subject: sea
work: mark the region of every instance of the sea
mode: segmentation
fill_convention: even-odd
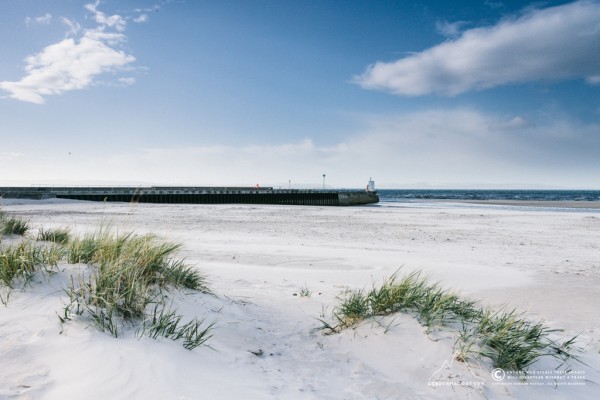
[[[385,190],[378,190],[380,202],[371,206],[382,207],[437,208],[441,206],[448,208],[473,208],[518,209],[530,211],[556,211],[574,213],[588,212],[600,214],[600,190],[474,190],[452,189],[439,190],[425,189]],[[493,201],[511,201],[514,200],[537,202],[534,207],[532,204],[494,204]],[[461,200],[484,201],[492,201],[488,204],[482,204],[462,203]],[[579,202],[585,202],[579,206],[561,205],[560,202]],[[547,205],[542,202],[549,201]]]
[[[425,200],[512,200],[535,201],[600,201],[600,190],[469,190],[453,189],[439,190],[407,189],[405,190],[378,190],[380,201],[385,202],[403,202]]]

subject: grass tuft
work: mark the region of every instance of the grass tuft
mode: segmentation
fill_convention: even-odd
[[[202,345],[212,337],[210,333],[214,325],[214,322],[205,326],[204,320],[199,320],[195,318],[185,324],[181,322],[183,316],[176,314],[176,311],[164,309],[163,305],[157,304],[144,322],[141,330],[139,334],[140,336],[144,335],[155,339],[159,337],[167,338],[175,341],[182,340],[184,348],[191,350]]]
[[[47,229],[47,230],[43,228],[39,230],[37,238],[38,241],[45,241],[52,242],[65,245],[69,242],[70,238],[70,230],[67,228]]]
[[[368,295],[367,297],[362,290],[355,290],[353,291],[348,291],[344,293],[344,300],[336,311],[336,314],[341,317],[341,321],[344,326],[352,326],[371,315],[371,312]]]
[[[515,310],[507,310],[494,311],[490,309],[485,309],[475,327],[479,342],[480,354],[492,360],[495,367],[513,370],[524,370],[542,356],[551,356],[565,361],[572,357],[571,350],[576,337],[574,337],[560,344],[550,339],[551,335],[561,330],[551,329],[544,325],[543,321],[533,322],[526,319],[523,313],[519,313]]]
[[[53,268],[57,266],[58,262],[63,258],[64,250],[57,246],[36,246],[34,242],[24,241],[14,245],[12,245],[0,250],[0,283],[12,289],[15,280],[22,279],[25,287],[32,279],[38,271],[51,272]]]
[[[184,260],[170,260],[160,269],[165,283],[174,287],[181,287],[200,291],[206,293],[210,293],[205,277],[200,274],[198,270],[193,267],[186,264]]]
[[[144,321],[143,331],[154,337],[161,335],[177,340],[182,339],[186,348],[194,348],[204,343],[211,336],[207,334],[213,326],[201,328],[203,321],[195,320],[183,325],[170,313],[164,311],[164,290],[185,288],[209,292],[204,277],[194,268],[188,265],[182,260],[172,258],[173,254],[180,249],[180,244],[158,241],[154,235],[137,236],[131,233],[118,235],[102,228],[95,233],[71,240],[68,246],[69,262],[91,264],[92,271],[85,276],[81,275],[65,290],[70,299],[64,310],[63,316],[59,316],[62,322],[70,319],[73,314],[78,315],[87,314],[94,325],[116,337],[122,324]],[[146,322],[149,318],[147,310],[151,304],[155,304],[151,323]]]
[[[2,226],[1,229],[2,234],[9,235],[17,235],[24,236],[29,229],[29,222],[19,218],[15,217],[10,217],[4,216],[0,222]]]
[[[300,289],[299,293],[301,297],[311,297],[312,293],[310,289],[305,285]]]
[[[71,238],[70,229],[39,230],[36,242],[26,239],[17,244],[0,249],[0,303],[6,306],[15,281],[22,280],[25,287],[39,271],[52,272],[62,260],[72,264],[88,264],[90,268],[83,271],[76,277],[71,276],[70,283],[64,291],[69,298],[61,314],[57,313],[62,325],[75,317],[85,317],[99,329],[116,337],[120,335],[124,326],[143,322],[142,332],[152,337],[164,336],[173,340],[181,340],[185,349],[194,349],[209,340],[214,323],[208,324],[196,318],[186,323],[181,323],[181,317],[170,311],[165,311],[165,291],[185,288],[210,293],[206,281],[198,270],[173,256],[180,248],[181,244],[159,241],[154,235],[114,234],[107,227],[102,227],[95,232],[87,234],[80,238]],[[15,218],[9,218],[0,211],[0,229],[3,234],[25,234],[29,228],[28,222]],[[148,311],[151,304],[156,305],[152,311]],[[8,291],[4,291],[4,286],[8,287]]]
[[[332,315],[337,322],[332,324],[321,319],[322,326],[318,329],[330,333],[338,332],[342,329],[355,326],[365,319],[400,312],[404,312],[413,316],[429,331],[434,328],[460,326],[456,357],[460,361],[465,361],[474,354],[490,359],[494,367],[520,371],[525,370],[541,357],[549,356],[560,360],[564,363],[571,359],[577,360],[573,353],[573,347],[576,337],[560,342],[555,341],[551,337],[560,330],[548,328],[542,321],[532,322],[526,319],[525,315],[514,310],[503,309],[495,311],[489,308],[482,308],[477,302],[460,298],[455,294],[442,288],[436,283],[431,283],[417,271],[400,279],[394,274],[379,287],[373,287],[370,291],[359,290],[347,291],[342,295],[341,302],[333,311]]]

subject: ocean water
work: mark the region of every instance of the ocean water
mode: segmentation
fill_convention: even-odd
[[[514,200],[537,201],[600,201],[600,190],[418,190],[413,189],[409,190],[378,190],[381,202],[406,202],[422,200]]]

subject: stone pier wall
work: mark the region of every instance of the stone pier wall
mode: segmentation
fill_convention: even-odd
[[[348,206],[375,203],[379,201],[377,192],[356,191],[317,190],[275,189],[269,187],[263,188],[241,187],[95,187],[0,187],[0,197],[7,198],[36,199],[56,198],[91,201],[155,203],[178,204],[270,204],[293,205]]]

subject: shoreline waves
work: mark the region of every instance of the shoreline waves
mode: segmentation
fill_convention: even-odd
[[[581,201],[600,202],[600,190],[485,190],[437,189],[433,190],[425,189],[419,189],[393,190],[383,189],[379,191],[381,201],[400,201],[415,200],[420,201],[443,200],[447,201],[462,200],[473,200],[486,201],[490,200],[499,201],[574,201],[578,202]]]

